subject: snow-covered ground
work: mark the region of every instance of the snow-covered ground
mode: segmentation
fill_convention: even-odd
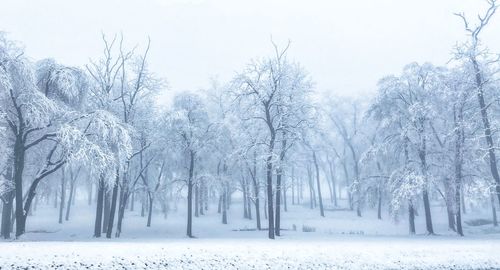
[[[418,269],[500,269],[500,230],[490,224],[481,226],[465,226],[466,237],[459,237],[447,230],[447,224],[441,208],[433,207],[435,232],[439,235],[429,236],[424,234],[424,221],[422,216],[417,217],[417,236],[408,236],[408,226],[404,217],[396,224],[385,214],[382,220],[377,220],[375,212],[367,211],[361,219],[353,211],[326,211],[326,218],[321,218],[317,209],[311,210],[305,205],[289,207],[289,211],[283,213],[283,235],[274,241],[266,239],[267,231],[245,231],[255,227],[255,221],[243,219],[240,205],[236,202],[230,209],[228,225],[222,225],[213,205],[207,215],[194,219],[194,232],[197,238],[189,239],[185,237],[185,222],[183,206],[180,202],[178,211],[172,211],[166,219],[159,213],[154,216],[152,228],[145,227],[146,219],[137,212],[127,212],[122,237],[118,239],[92,239],[94,206],[78,205],[69,222],[57,224],[57,210],[45,205],[28,219],[28,233],[19,240],[11,241],[0,241],[0,269],[181,269]],[[480,218],[489,218],[487,212],[475,211],[464,216],[465,221]],[[316,232],[302,232],[303,226],[314,228]],[[262,223],[265,228],[267,220],[263,216]]]
[[[351,236],[312,240],[300,239],[282,239],[275,241],[260,239],[182,239],[155,241],[70,242],[18,242],[1,244],[0,266],[4,269],[29,269],[33,266],[37,269],[219,269],[495,269],[500,267],[500,257],[498,253],[500,242],[493,240],[454,239],[435,237],[431,239],[416,237],[418,238],[368,237]]]

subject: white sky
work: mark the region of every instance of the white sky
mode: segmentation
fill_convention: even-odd
[[[81,66],[88,62],[89,57],[96,58],[100,56],[102,45],[101,32],[112,35],[121,31],[130,47],[139,44],[145,45],[148,34],[152,40],[150,63],[153,71],[168,81],[171,90],[194,90],[208,86],[210,77],[218,77],[222,80],[228,80],[252,58],[269,55],[272,51],[270,36],[279,44],[285,45],[289,38],[292,43],[289,56],[298,61],[309,71],[319,91],[333,91],[340,95],[356,96],[374,92],[377,80],[382,76],[399,72],[404,65],[413,61],[430,61],[436,64],[444,64],[449,59],[452,48],[457,42],[465,40],[462,23],[452,12],[464,11],[474,17],[486,4],[480,0],[315,0],[305,1],[283,0],[222,0],[218,1],[198,0],[96,0],[79,1],[72,0],[2,0],[0,7],[0,30],[8,32],[11,38],[22,42],[26,46],[27,54],[36,59],[51,57],[64,64]],[[485,40],[493,50],[500,51],[500,13],[485,32]]]

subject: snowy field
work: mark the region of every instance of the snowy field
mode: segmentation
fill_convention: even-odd
[[[304,205],[290,207],[288,212],[283,213],[283,235],[274,241],[266,239],[266,231],[244,231],[255,227],[255,221],[241,218],[241,206],[237,203],[231,206],[228,225],[222,225],[213,205],[208,214],[194,219],[195,240],[184,237],[185,226],[183,206],[180,202],[178,211],[173,211],[166,219],[159,213],[154,216],[152,228],[145,227],[145,220],[138,211],[127,213],[122,237],[118,239],[92,239],[92,213],[94,206],[79,206],[80,212],[74,215],[70,221],[61,225],[55,220],[56,209],[46,206],[38,210],[28,221],[28,233],[19,240],[0,242],[0,269],[294,269],[500,269],[500,231],[489,224],[481,226],[465,226],[466,237],[461,238],[448,231],[445,219],[440,219],[443,209],[434,206],[436,236],[423,235],[424,217],[417,217],[417,236],[407,236],[407,225],[403,216],[397,224],[386,215],[378,221],[374,212],[367,211],[361,219],[353,211],[326,211],[326,218],[320,218],[316,210],[310,210]],[[487,213],[475,212],[465,215],[465,221],[480,218],[488,218]],[[302,232],[303,226],[314,228],[316,232]]]
[[[303,239],[282,239],[275,241],[260,239],[182,239],[158,241],[64,242],[31,242],[1,243],[0,265],[5,269],[169,269],[497,269],[500,265],[500,257],[498,253],[500,241],[481,239],[454,239],[443,237],[435,237],[431,239],[416,237],[411,239],[388,237],[357,237],[350,236],[309,240]]]

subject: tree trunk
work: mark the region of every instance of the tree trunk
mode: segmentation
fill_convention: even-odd
[[[318,193],[318,197],[320,209],[320,215],[323,217],[325,217],[323,205],[321,190],[320,179],[320,175],[319,168],[315,151],[313,151],[313,159],[315,167],[316,173],[316,177]]]
[[[464,185],[461,185],[461,189],[460,191],[461,195],[460,199],[461,201],[461,205],[462,213],[465,214],[467,213],[466,208],[465,200]]]
[[[278,168],[277,172],[276,183],[276,202],[275,221],[275,234],[276,236],[280,236],[280,231],[281,211],[281,183],[282,173],[281,168]]]
[[[189,178],[188,179],[188,198],[187,228],[187,236],[191,238],[193,237],[192,230],[192,209],[193,181],[194,167],[195,159],[195,154],[191,150],[190,155]]]
[[[415,226],[415,213],[413,205],[411,201],[410,200],[409,206],[409,210],[408,214],[409,218],[409,232],[412,236],[413,235],[416,233]]]
[[[147,227],[151,227],[152,216],[153,208],[153,195],[150,193],[148,193],[149,201],[149,206],[147,222]]]
[[[432,221],[431,214],[430,204],[427,190],[424,190],[423,193],[424,208],[425,212],[426,223],[426,227],[428,234],[434,234]]]
[[[287,184],[285,183],[282,184],[283,188],[282,186],[283,196],[283,200],[284,212],[288,212],[287,197]]]
[[[268,212],[267,203],[268,199],[267,198],[267,192],[266,192],[264,203],[264,214],[266,221],[268,218],[268,214],[267,210]]]
[[[70,186],[70,192],[67,204],[65,219],[67,222],[69,219],[70,215],[70,211],[73,200],[74,202],[75,185],[76,179],[71,179]]]
[[[145,217],[146,207],[147,209],[146,205],[147,207],[147,201],[145,192],[142,192],[140,197],[141,201],[141,217]]]
[[[256,153],[254,150],[253,168],[252,181],[253,185],[253,189],[255,201],[255,205],[256,225],[258,230],[261,230],[261,226],[260,205],[260,198],[259,200],[260,194],[259,185],[257,181],[257,162]]]
[[[25,227],[23,205],[23,175],[25,159],[25,150],[23,142],[22,133],[23,135],[22,127],[18,127],[21,129],[20,133],[16,137],[14,148],[14,173],[15,195],[15,199],[16,231],[16,238],[22,235],[25,231]]]
[[[135,192],[132,192],[130,203],[130,211],[133,212],[134,210],[135,196]]]
[[[227,202],[228,198],[227,193],[227,188],[225,185],[224,189],[222,201],[222,224],[227,224]]]
[[[456,232],[455,221],[455,216],[453,204],[454,204],[454,198],[455,194],[452,190],[452,187],[450,183],[451,180],[449,178],[445,178],[444,181],[445,197],[445,201],[447,213],[448,221],[448,229],[452,231]]]
[[[195,211],[194,215],[195,217],[199,217],[199,188],[197,184],[195,185],[194,186],[194,199]]]
[[[60,200],[59,219],[58,223],[61,224],[63,223],[63,217],[65,200],[66,188],[65,170],[63,167],[62,171],[61,184],[61,188],[60,195],[61,193]]]
[[[120,237],[122,229],[122,224],[126,207],[127,203],[127,200],[130,194],[127,187],[125,179],[121,189],[120,190],[118,213],[117,227],[115,235],[115,237]],[[133,198],[133,193],[132,196]]]
[[[490,195],[490,196],[492,211],[492,215],[493,223],[494,227],[497,227],[498,225],[496,210],[495,203],[495,197],[494,199],[493,194]]]
[[[424,131],[424,124],[423,120],[419,120],[419,124],[418,133],[420,137],[420,146],[418,150],[418,154],[420,159],[421,165],[422,174],[425,178],[425,183],[428,184],[426,156],[426,139]],[[428,194],[428,190],[427,185],[423,191],[423,198],[427,233],[430,234],[434,234],[431,214],[430,203]]]
[[[104,195],[104,200],[103,219],[103,223],[102,232],[105,233],[107,232],[107,227],[108,229],[110,211],[111,205],[110,190],[107,189],[109,188],[105,188]]]
[[[460,236],[464,236],[462,225],[461,211],[460,206],[460,189],[456,189],[455,199],[457,204],[455,212],[456,222],[457,232]]]
[[[11,229],[11,218],[12,214],[15,191],[11,190],[3,195],[2,215],[0,233],[2,238],[6,239],[10,239]],[[5,175],[6,181],[12,182],[13,172],[13,166],[8,166],[7,171]]]
[[[310,200],[310,209],[314,209],[316,203],[314,187],[312,176],[312,174],[310,166],[307,166],[307,170],[309,187],[310,195],[309,194]]]
[[[111,238],[114,224],[114,220],[116,211],[118,194],[119,181],[120,177],[119,173],[119,169],[117,169],[115,178],[116,177],[112,192],[111,203],[109,214],[108,222],[108,226],[106,232],[106,238],[110,239]]]
[[[242,176],[242,178],[240,182],[242,190],[243,196],[242,195],[243,203],[243,216],[246,220],[248,217],[247,200],[248,194],[247,196],[247,192],[245,180]]]
[[[266,161],[266,167],[267,189],[267,202],[268,228],[268,236],[271,240],[275,238],[274,223],[274,219],[273,198],[273,190],[272,171],[273,167],[272,162],[272,151],[273,147],[272,147]]]
[[[11,219],[13,206],[14,196],[14,191],[11,191],[4,195],[3,205],[2,208],[1,233],[1,237],[5,239],[10,239],[11,227]]]
[[[222,193],[219,197],[218,208],[218,213],[220,214],[222,211],[222,203],[223,197]]]
[[[202,180],[200,184],[199,201],[199,213],[200,215],[204,215],[204,202],[206,198],[205,194],[206,186],[204,180]]]
[[[95,238],[101,237],[102,221],[103,212],[104,196],[105,189],[104,176],[102,175],[101,174],[98,186],[97,194],[96,215],[95,221],[94,236]]]
[[[335,175],[334,166],[333,162],[329,162],[329,168],[331,180],[332,189],[333,201],[334,206],[336,207],[338,206],[338,202],[336,194],[337,193],[336,186],[336,182]]]

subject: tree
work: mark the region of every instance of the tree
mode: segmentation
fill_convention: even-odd
[[[469,66],[469,72],[474,75],[475,81],[475,90],[481,115],[483,126],[484,137],[486,144],[491,174],[496,185],[496,191],[500,204],[500,175],[498,171],[498,167],[492,130],[491,121],[487,111],[490,105],[487,92],[497,88],[493,84],[492,76],[496,73],[498,68],[494,66],[498,61],[495,56],[482,49],[480,36],[484,29],[488,24],[495,13],[498,7],[496,0],[487,0],[489,7],[483,15],[478,15],[478,24],[472,25],[463,12],[455,14],[463,20],[465,30],[470,37],[470,40],[458,48],[455,54],[455,58],[460,61]]]
[[[258,120],[259,127],[265,128],[268,133],[262,143],[267,147],[265,156],[268,221],[268,238],[275,239],[275,215],[273,199],[273,169],[276,162],[276,144],[279,137],[286,133],[298,134],[294,129],[300,129],[303,123],[303,118],[294,114],[302,114],[303,110],[296,106],[311,88],[311,82],[302,68],[297,64],[288,61],[286,55],[289,46],[280,51],[274,43],[275,55],[271,58],[253,61],[233,81],[234,86],[232,90],[236,101],[246,116],[242,121]],[[279,182],[276,189],[281,190]]]
[[[202,102],[198,96],[193,94],[184,93],[176,96],[174,99],[173,110],[170,116],[170,127],[173,132],[174,139],[181,154],[187,165],[187,169],[185,181],[187,188],[187,237],[193,237],[192,227],[193,187],[195,184],[196,163],[201,153],[207,146],[207,142],[210,138],[211,126]]]

